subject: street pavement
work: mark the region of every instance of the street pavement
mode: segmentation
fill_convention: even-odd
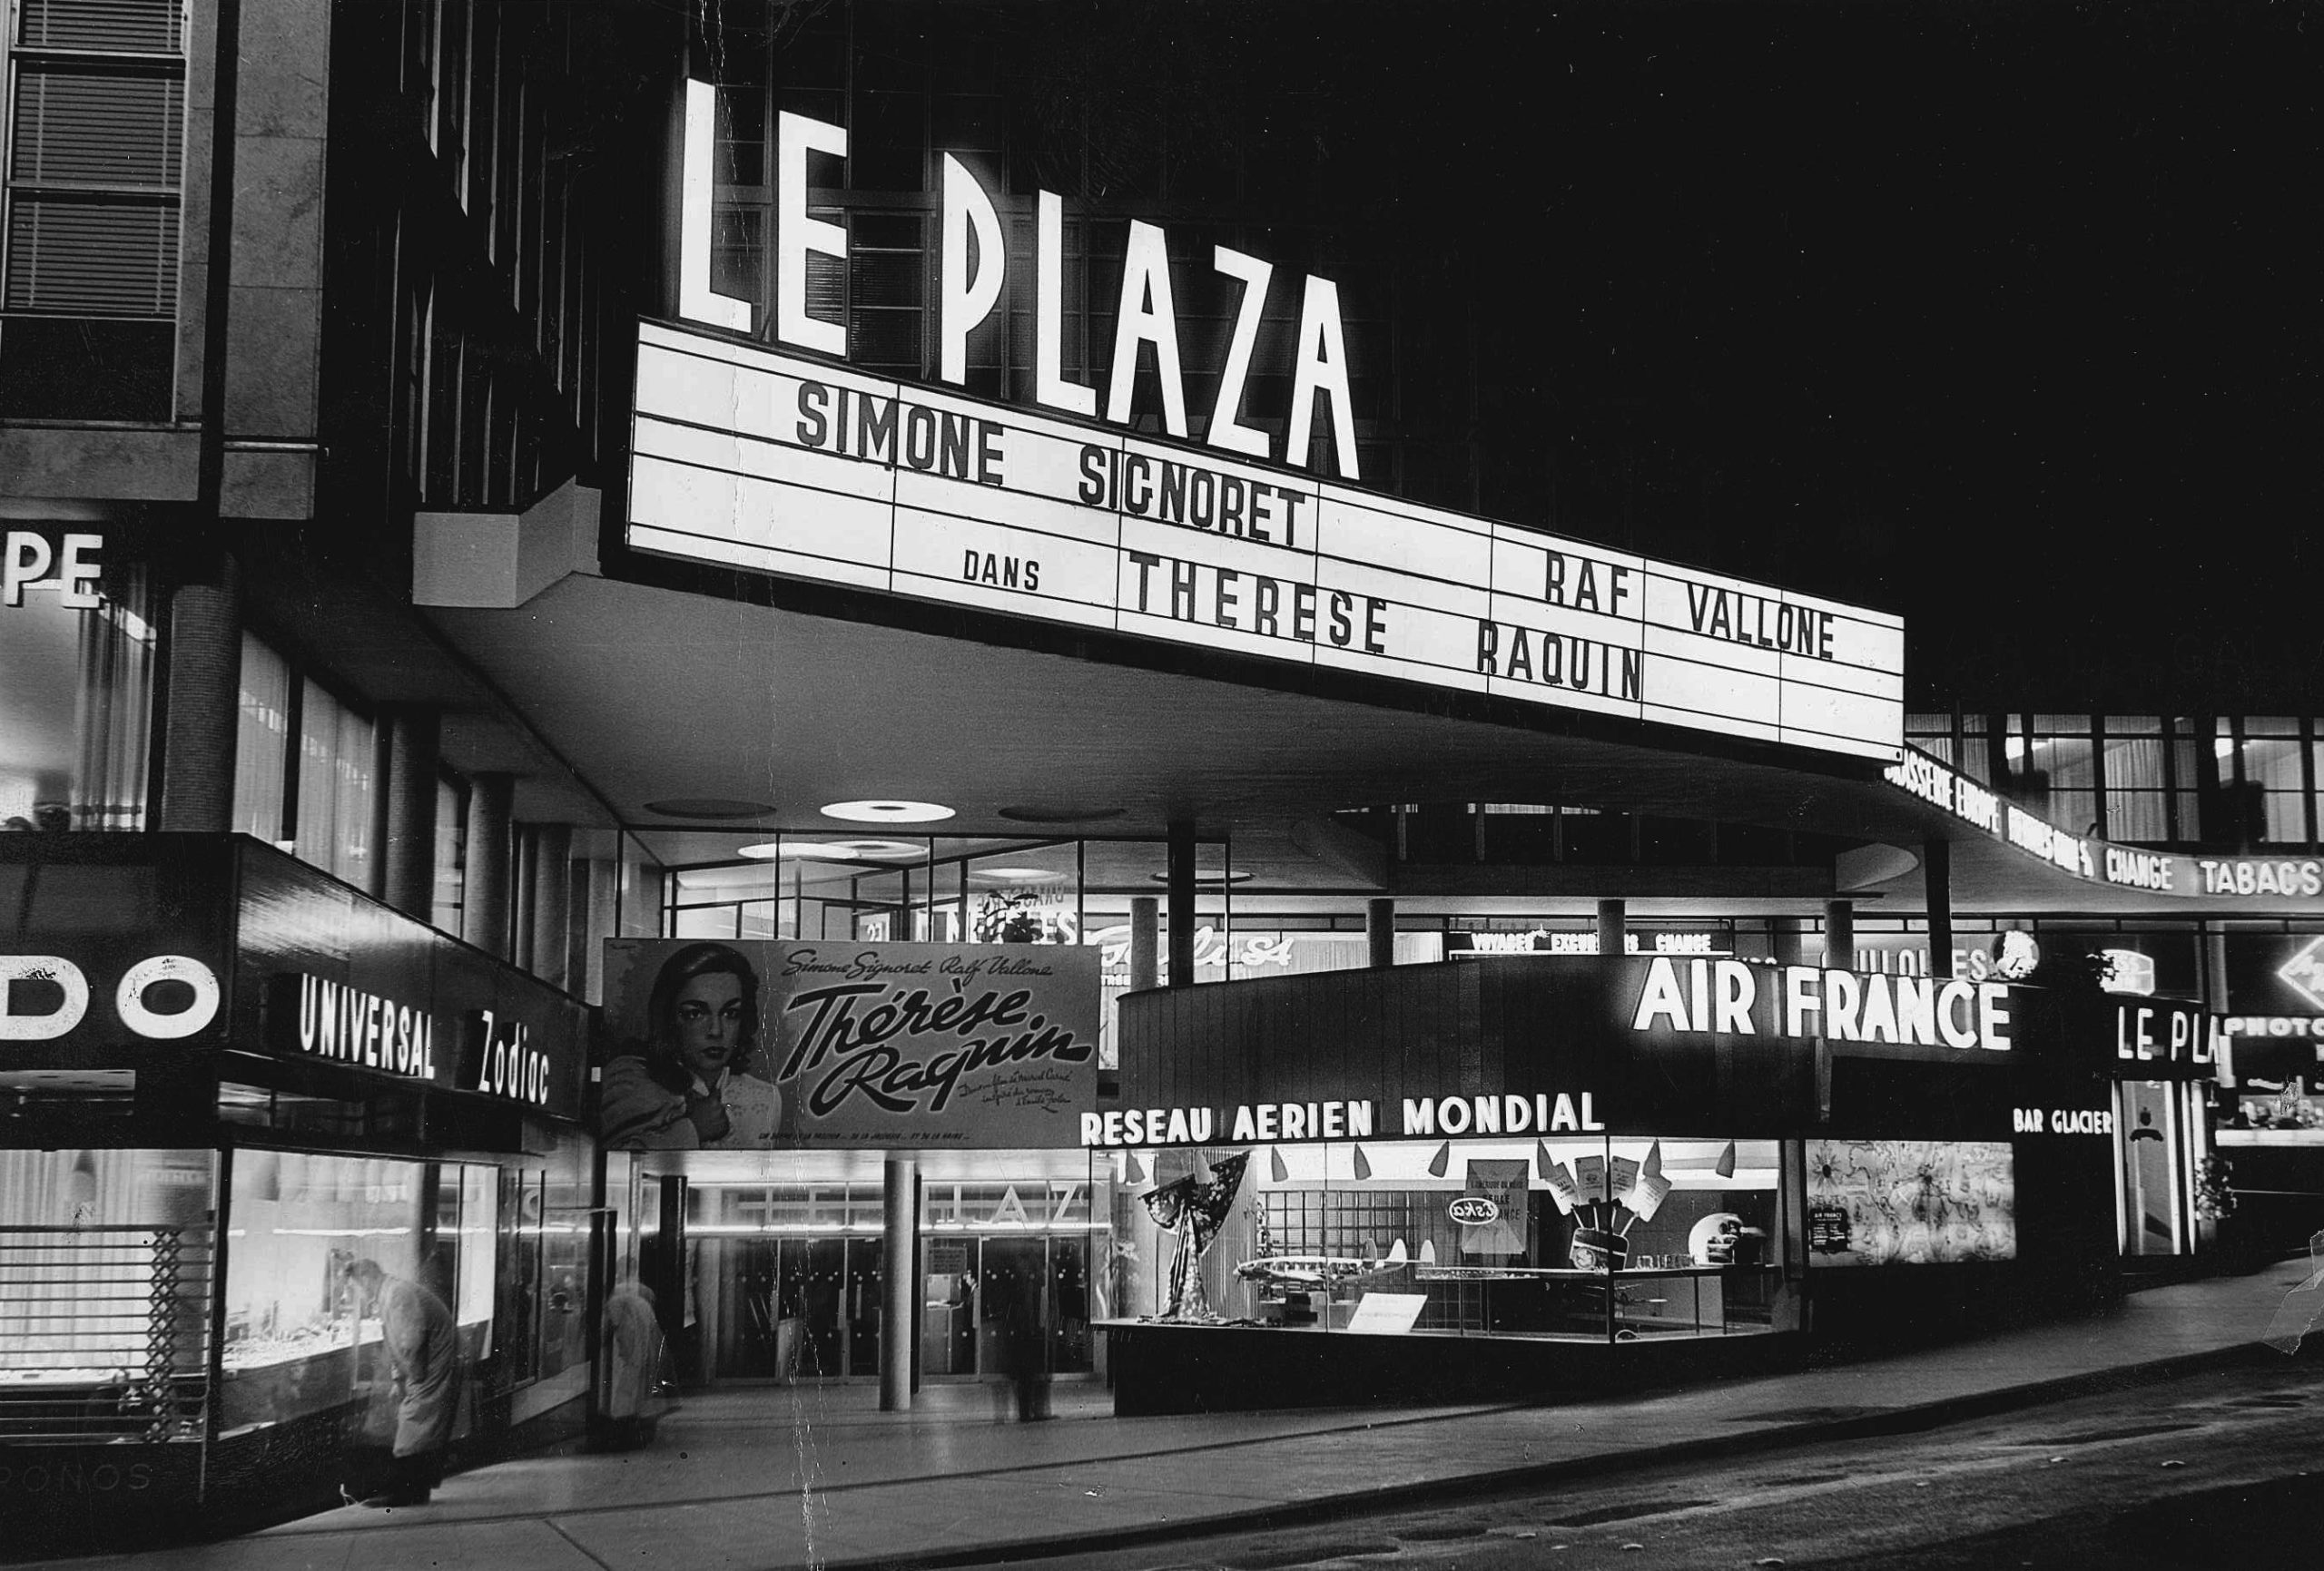
[[[2307,1261],[2133,1293],[2119,1313],[1804,1372],[1578,1402],[1117,1419],[1102,1385],[1060,1382],[1052,1422],[1003,1422],[985,1388],[926,1388],[910,1414],[876,1411],[877,1386],[807,1384],[737,1389],[687,1398],[664,1419],[651,1448],[624,1455],[544,1453],[452,1476],[428,1507],[385,1511],[346,1508],[223,1542],[38,1564],[143,1571],[290,1571],[361,1565],[367,1571],[484,1566],[499,1571],[601,1571],[671,1566],[725,1571],[964,1563],[1031,1553],[1091,1550],[1448,1497],[1490,1485],[1551,1481],[1695,1458],[1728,1457],[1800,1439],[1902,1431],[2236,1361],[2282,1358],[2262,1343],[2287,1294],[2309,1279]]]

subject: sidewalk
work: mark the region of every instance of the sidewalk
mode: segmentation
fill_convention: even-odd
[[[503,1571],[605,1571],[605,1567],[771,1568],[972,1560],[1033,1545],[1084,1550],[1282,1519],[1334,1499],[1443,1498],[1452,1488],[1747,1449],[1769,1440],[1910,1429],[2232,1359],[2278,1357],[2257,1345],[2279,1303],[2309,1272],[2304,1260],[2240,1276],[2137,1292],[2119,1314],[1833,1369],[1568,1405],[1369,1409],[1116,1419],[1101,1385],[1059,1385],[1056,1422],[996,1423],[990,1392],[972,1386],[925,1389],[912,1414],[878,1413],[876,1386],[762,1388],[690,1399],[664,1421],[653,1448],[625,1456],[555,1455],[519,1459],[452,1477],[428,1507],[388,1512],[343,1509],[220,1544],[40,1564],[143,1571],[295,1571],[359,1565],[370,1571],[476,1566]]]

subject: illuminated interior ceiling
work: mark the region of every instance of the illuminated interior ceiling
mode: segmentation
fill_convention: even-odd
[[[1955,840],[1954,900],[1958,910],[2154,910],[2151,900],[2082,882],[1976,832],[1886,782],[1678,751],[1666,731],[1637,743],[1549,731],[801,613],[585,575],[568,575],[517,611],[438,609],[426,614],[458,656],[524,715],[542,744],[571,766],[672,867],[726,861],[776,833],[810,840],[918,839],[901,828],[822,821],[815,809],[834,800],[895,795],[950,805],[940,854],[983,849],[1016,866],[1027,844],[1103,836],[1155,837],[1175,820],[1192,817],[1204,837],[1231,837],[1234,869],[1277,896],[1379,888],[1328,820],[1334,810],[1410,800],[1547,801],[1810,830],[1905,849],[1852,892],[1882,915],[1921,909],[1917,847],[1930,836]],[[1812,892],[1748,869],[1718,869],[1715,888],[1655,885],[1653,870],[1566,869],[1547,879],[1398,893],[1402,909],[1454,914],[1511,908],[1586,913],[1595,883],[1618,877],[1640,916],[1719,910],[1735,915],[1813,908]],[[644,805],[675,798],[729,798],[773,805],[772,816],[744,823],[673,823]],[[736,885],[861,872],[865,858],[738,869]],[[1134,886],[1141,869],[1104,867],[1108,857],[1159,861],[1160,847],[1093,848],[1089,883]],[[1038,826],[1002,816],[1002,809],[1101,808],[1108,816]],[[1063,871],[1062,850],[1031,859]]]

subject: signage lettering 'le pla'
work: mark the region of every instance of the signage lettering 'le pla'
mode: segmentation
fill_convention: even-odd
[[[847,329],[809,315],[806,305],[808,253],[847,260],[846,231],[808,215],[809,157],[846,157],[849,133],[843,128],[783,111],[777,115],[774,233],[775,337],[783,344],[844,358]],[[991,197],[957,158],[942,156],[939,307],[940,380],[966,385],[969,333],[1000,309],[1008,267],[1002,225]],[[1141,349],[1151,349],[1168,435],[1185,440],[1189,429],[1175,305],[1163,229],[1130,220],[1104,419],[1128,427]],[[1293,388],[1282,462],[1305,467],[1315,408],[1329,399],[1336,473],[1346,480],[1360,479],[1344,326],[1335,283],[1308,274],[1293,357]],[[710,284],[716,130],[716,88],[690,79],[685,92],[679,311],[687,319],[746,334],[753,330],[754,305],[714,292]],[[1275,457],[1268,433],[1238,421],[1275,265],[1224,246],[1215,246],[1214,269],[1243,288],[1205,439],[1221,450],[1262,459]],[[1034,401],[1066,414],[1097,417],[1098,389],[1066,379],[1063,365],[1063,219],[1060,197],[1044,190],[1036,199]]]

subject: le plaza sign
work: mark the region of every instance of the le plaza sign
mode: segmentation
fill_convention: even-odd
[[[1101,426],[1095,391],[1057,377],[1055,341],[1037,332],[1036,411],[861,374],[844,366],[845,329],[805,314],[806,252],[845,256],[845,231],[806,217],[808,154],[844,157],[845,132],[791,113],[779,116],[773,345],[759,341],[755,307],[709,290],[712,92],[690,83],[679,323],[640,323],[625,544],[642,552],[1271,660],[1871,759],[1901,757],[1903,629],[1896,616],[1358,490],[1338,297],[1326,280],[1306,280],[1285,452],[1236,421],[1270,267],[1220,247],[1216,265],[1247,286],[1204,445],[1188,441],[1164,234],[1131,222],[1115,363]],[[996,308],[1002,280],[1000,228],[989,198],[955,160],[945,161],[940,381],[965,382],[965,332]],[[1161,368],[1163,441],[1130,435],[1135,365],[1147,354]],[[1057,311],[1055,196],[1042,196],[1036,318]],[[1337,476],[1328,480],[1303,468],[1315,409],[1327,405],[1337,446]]]

